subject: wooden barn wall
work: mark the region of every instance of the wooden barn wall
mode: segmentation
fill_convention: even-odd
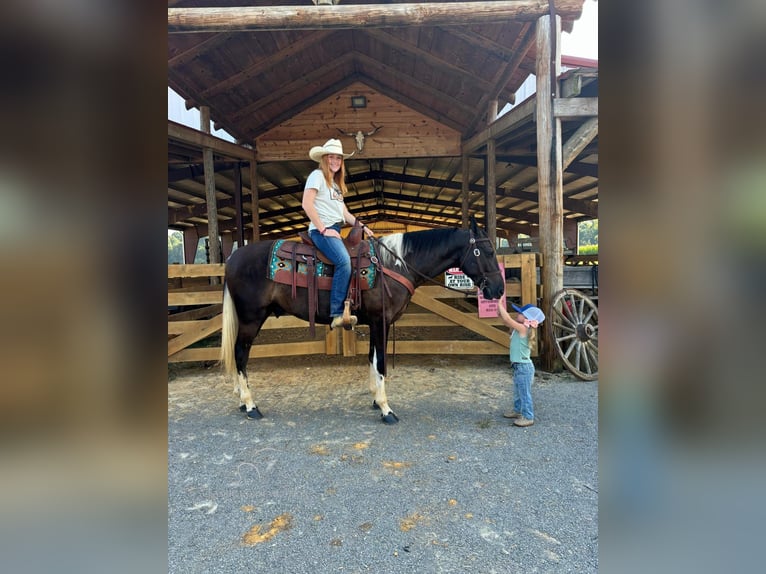
[[[342,135],[338,130],[345,132],[372,132],[374,124],[381,127],[375,134],[365,137],[363,150],[355,153],[354,159],[454,156],[460,156],[460,133],[421,114],[376,91],[361,83],[355,83],[275,127],[256,139],[257,161],[291,161],[308,159],[308,150],[313,146],[323,144],[327,139],[336,138],[341,140],[346,153],[357,149],[354,137]],[[351,96],[366,96],[367,108],[355,109],[351,107]]]

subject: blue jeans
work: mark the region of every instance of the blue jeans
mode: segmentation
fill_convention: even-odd
[[[310,233],[310,237],[315,246],[329,259],[333,262],[334,270],[330,298],[330,317],[336,317],[342,315],[351,277],[352,269],[350,256],[341,239],[333,237],[324,237],[318,230],[312,229]],[[328,227],[340,232],[340,224]]]
[[[523,417],[530,420],[534,420],[534,412],[531,388],[535,372],[535,368],[533,363],[512,363],[512,367],[514,387],[514,408],[517,412],[521,413]]]

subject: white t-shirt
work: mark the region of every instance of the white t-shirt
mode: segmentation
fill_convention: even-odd
[[[312,188],[317,190],[314,205],[323,224],[327,227],[337,223],[344,224],[344,203],[343,196],[336,183],[333,182],[333,187],[329,189],[321,169],[315,169],[308,177],[304,190]],[[309,229],[316,229],[315,224],[309,223]]]

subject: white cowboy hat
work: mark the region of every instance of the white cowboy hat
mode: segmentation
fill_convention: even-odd
[[[322,146],[313,146],[309,152],[310,159],[320,163],[322,156],[329,154],[333,154],[342,155],[344,159],[350,157],[355,153],[345,154],[343,153],[342,144],[339,139],[330,139]]]

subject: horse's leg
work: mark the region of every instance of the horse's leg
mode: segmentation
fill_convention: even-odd
[[[380,322],[373,322],[370,326],[370,351],[368,357],[370,365],[369,378],[369,387],[375,398],[373,402],[373,407],[381,410],[381,417],[384,423],[391,424],[396,424],[399,420],[388,404],[385,388],[386,364],[386,351],[387,333],[388,329],[386,327],[386,337],[383,333],[384,325]]]
[[[240,410],[245,411],[248,417],[254,419],[260,419],[264,417],[254,402],[248,381],[247,370],[247,365],[252,344],[254,337],[244,333],[240,332],[235,345],[235,359],[237,367],[237,379],[235,385],[235,393],[238,389],[240,400]]]

